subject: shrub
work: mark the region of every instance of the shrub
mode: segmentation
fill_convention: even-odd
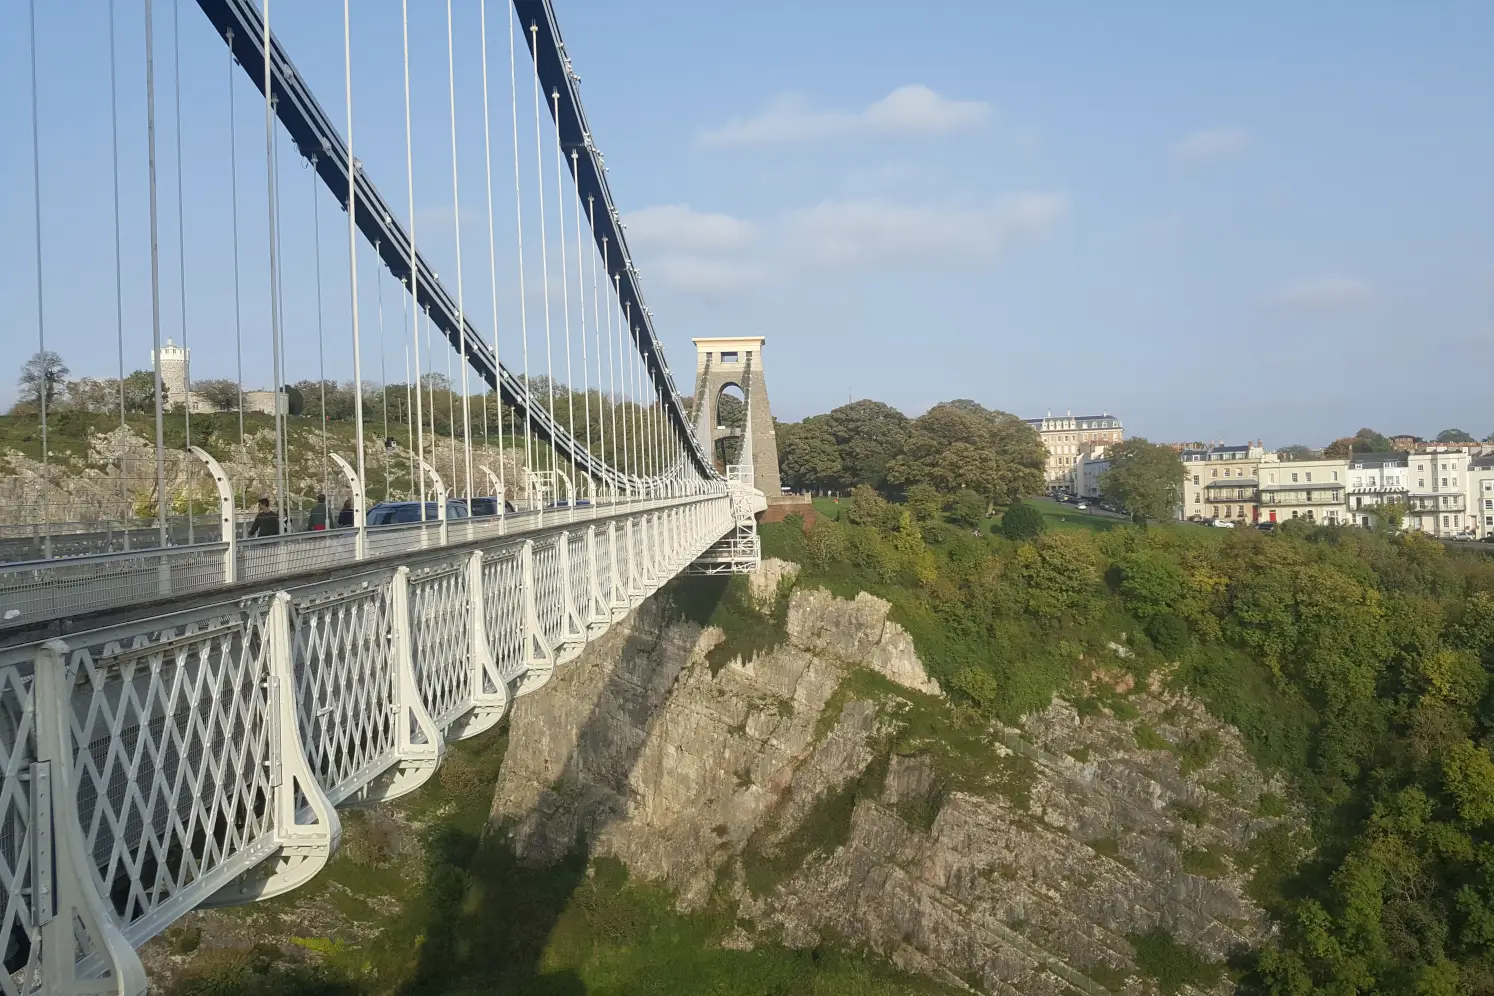
[[[1186,651],[1189,641],[1189,629],[1186,621],[1178,615],[1168,612],[1164,612],[1151,616],[1145,626],[1145,632],[1159,653],[1170,660],[1176,660]]]
[[[887,501],[871,486],[863,484],[852,489],[846,514],[847,521],[854,525],[878,527],[882,526],[886,520]]]
[[[987,501],[974,491],[966,489],[959,492],[950,499],[946,507],[949,518],[957,525],[972,527],[977,526],[984,517],[987,506]]]
[[[1002,532],[1009,539],[1017,541],[1033,540],[1045,532],[1046,522],[1040,511],[1034,507],[1022,502],[1017,502],[1008,507],[1002,518]]]

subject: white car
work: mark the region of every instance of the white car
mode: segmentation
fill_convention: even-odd
[[[1232,529],[1236,527],[1234,522],[1222,519],[1215,519],[1212,523],[1213,527]]]
[[[1084,503],[1080,503],[1075,506],[1079,510],[1088,510],[1088,505]]]

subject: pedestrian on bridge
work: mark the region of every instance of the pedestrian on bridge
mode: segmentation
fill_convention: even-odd
[[[261,497],[258,502],[258,510],[248,532],[249,537],[279,536],[280,528],[280,522],[278,516],[270,508],[270,500],[266,497]]]
[[[308,521],[308,530],[313,531],[323,531],[327,530],[328,520],[327,500],[325,494],[319,493],[316,498],[316,502],[310,513]]]
[[[351,498],[347,498],[344,503],[338,514],[337,523],[338,527],[352,527],[355,523],[355,519],[353,505]]]

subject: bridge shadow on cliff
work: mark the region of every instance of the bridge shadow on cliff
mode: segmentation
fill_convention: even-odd
[[[679,618],[666,593],[637,608],[628,630],[604,636],[581,658],[561,668],[552,685],[535,693],[536,697],[560,694],[579,701],[590,700],[565,759],[549,758],[549,772],[559,769],[533,810],[507,826],[489,823],[476,832],[448,826],[433,830],[426,846],[427,864],[421,904],[423,925],[414,974],[398,991],[403,996],[492,993],[585,996],[587,985],[563,961],[607,927],[598,928],[600,897],[591,882],[592,842],[627,812],[630,776],[691,648],[664,646],[669,624]],[[705,618],[726,593],[728,578],[691,578],[672,585],[693,621]],[[597,663],[620,653],[616,665],[606,669]],[[537,749],[510,743],[510,750]]]

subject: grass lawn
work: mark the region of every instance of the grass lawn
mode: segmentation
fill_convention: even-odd
[[[836,499],[829,497],[816,497],[812,499],[814,508],[829,519],[839,521],[840,511],[849,502],[849,498]]]

